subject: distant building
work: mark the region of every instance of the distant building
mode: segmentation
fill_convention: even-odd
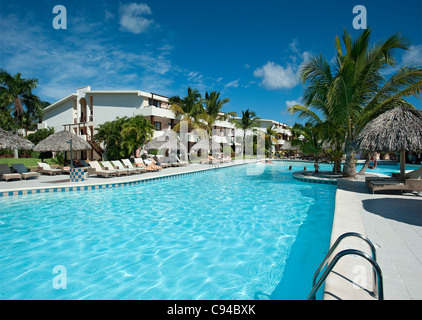
[[[70,131],[88,141],[93,147],[93,151],[83,152],[76,156],[81,159],[100,159],[102,155],[102,150],[93,140],[96,128],[107,121],[112,121],[119,117],[132,117],[138,115],[144,116],[155,128],[154,138],[164,134],[165,130],[174,128],[180,121],[170,109],[169,98],[158,94],[145,92],[138,90],[107,90],[99,91],[91,90],[90,85],[78,89],[73,93],[45,108],[43,122],[37,125],[39,129],[53,126],[56,132],[65,130]],[[213,129],[217,129],[214,138],[217,142],[236,146],[234,139],[229,137],[234,135],[234,125],[228,121],[217,121]],[[270,120],[261,120],[261,130],[265,131],[269,124],[276,126],[278,143],[273,142],[273,151],[278,151],[280,143],[284,143],[292,135],[285,124]],[[189,134],[189,147],[201,139],[196,134]]]

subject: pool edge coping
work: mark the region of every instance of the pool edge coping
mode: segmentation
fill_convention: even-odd
[[[69,184],[58,187],[42,187],[18,188],[8,189],[0,191],[0,199],[8,197],[32,194],[59,193],[58,192],[86,191],[93,190],[106,189],[118,187],[127,186],[151,182],[153,181],[177,178],[178,177],[201,173],[220,169],[229,168],[235,166],[244,165],[254,163],[256,163],[256,160],[250,161],[246,160],[239,163],[229,163],[217,166],[214,165],[207,168],[202,168],[198,169],[192,168],[192,170],[188,171],[165,174],[157,176],[152,176],[136,175],[141,178],[129,181],[103,182],[97,182],[89,184],[79,185],[76,183],[69,182]],[[160,171],[161,174],[164,171]]]

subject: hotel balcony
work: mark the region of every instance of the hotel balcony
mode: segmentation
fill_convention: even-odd
[[[151,105],[147,107],[143,107],[137,110],[136,110],[135,114],[143,115],[145,117],[151,116],[171,119],[175,119],[175,115],[174,114],[171,110],[163,108],[159,108],[155,106]]]
[[[74,118],[73,120],[74,124],[83,123],[92,122],[93,120],[93,115],[89,116],[88,118],[86,117]],[[79,123],[78,121],[79,119]],[[90,121],[87,121],[88,120]]]

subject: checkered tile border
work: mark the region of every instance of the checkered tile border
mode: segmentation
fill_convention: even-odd
[[[150,183],[154,181],[161,180],[172,179],[180,177],[198,174],[211,171],[212,170],[218,170],[233,167],[231,166],[227,166],[229,167],[212,168],[190,172],[175,174],[170,175],[161,177],[153,177],[141,180],[132,181],[128,182],[106,183],[98,185],[77,186],[58,188],[39,188],[31,190],[8,191],[4,192],[0,192],[0,197],[6,197],[22,195],[42,193],[54,193],[58,192],[81,191],[94,190],[111,188],[125,186],[135,185],[139,184]]]

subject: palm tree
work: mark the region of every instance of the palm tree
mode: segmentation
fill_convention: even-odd
[[[40,99],[31,92],[37,87],[38,79],[22,79],[20,72],[13,76],[2,68],[0,71],[0,105],[1,113],[9,113],[14,115],[14,125],[10,124],[2,124],[3,127],[8,127],[17,130],[20,125],[28,126],[28,122],[32,113],[39,113],[42,109]],[[14,157],[18,158],[18,150],[14,149]],[[26,111],[27,114],[24,118],[23,116]],[[10,117],[6,117],[6,119],[10,119]]]
[[[201,103],[202,102],[201,95],[196,89],[188,88],[188,95],[182,99],[178,96],[174,96],[169,99],[169,103],[171,104],[170,109],[177,116],[175,117],[180,117],[180,122],[174,127],[174,131],[180,131],[180,123],[184,121],[188,123],[188,131],[191,131],[192,129],[201,128],[197,118],[202,112],[203,114],[204,109]]]
[[[118,159],[121,157],[121,153],[122,147],[121,148],[122,138],[121,132],[124,122],[125,124],[128,120],[127,116],[122,118],[117,118],[113,121],[108,121],[104,123],[99,125],[96,129],[96,133],[94,136],[94,141],[99,144],[103,143],[105,146],[105,154],[107,159]]]
[[[153,137],[154,131],[154,126],[147,120],[141,115],[138,115],[128,119],[128,121],[123,124],[121,132],[122,138],[121,146],[125,149],[125,153],[135,155],[135,151],[141,146],[145,144],[145,142]]]
[[[322,126],[314,126],[308,122],[303,128],[301,135],[304,139],[295,139],[291,141],[292,146],[297,146],[301,149],[303,153],[308,154],[313,154],[314,158],[314,164],[315,172],[318,173],[319,171],[319,160],[320,156],[323,152],[323,145],[324,141],[322,137]]]
[[[305,90],[305,106],[324,111],[325,119],[320,119],[321,124],[325,122],[338,130],[337,135],[343,136],[346,156],[346,160],[343,169],[343,175],[350,177],[355,176],[356,171],[353,142],[354,138],[369,121],[384,112],[392,108],[401,97],[419,96],[422,90],[422,68],[417,66],[403,66],[398,70],[387,80],[382,76],[385,69],[396,65],[393,55],[394,49],[402,49],[406,50],[408,46],[405,40],[397,34],[392,35],[384,42],[369,46],[371,30],[367,29],[353,42],[351,35],[344,30],[343,42],[346,49],[344,53],[338,36],[336,40],[337,59],[333,70],[322,56],[310,58],[301,69],[301,77],[303,82],[308,84]],[[306,113],[312,117],[317,114],[310,110]]]
[[[222,107],[223,109],[224,104],[228,103],[230,100],[229,98],[225,98],[221,100],[219,99],[220,93],[216,91],[212,91],[211,93],[206,92],[205,95],[204,103],[206,107],[205,108],[205,112],[209,114],[214,116],[218,116],[221,111]]]
[[[256,113],[247,109],[246,111],[242,111],[242,116],[240,120],[235,119],[231,119],[231,122],[234,123],[235,127],[236,127],[243,130],[243,154],[245,157],[246,135],[246,131],[256,127],[260,126],[259,120],[260,118],[256,116]]]
[[[334,167],[333,171],[336,173],[341,171],[341,161],[343,154],[342,148],[344,143],[345,133],[344,129],[340,126],[334,123],[327,103],[329,91],[334,79],[330,65],[322,55],[309,58],[303,65],[300,71],[300,77],[302,82],[307,85],[305,88],[303,97],[304,105],[294,105],[288,109],[291,114],[298,114],[299,119],[305,119],[314,126],[320,127],[321,131],[321,137],[329,143],[331,147],[330,153],[332,161],[334,161]],[[294,137],[299,137],[304,128],[302,124],[295,124],[291,129]]]
[[[1,107],[6,109],[12,106],[16,116],[22,115],[25,109],[29,106],[38,106],[40,102],[39,98],[31,92],[36,88],[38,83],[38,79],[25,79],[21,78],[20,72],[13,76],[4,70],[0,70],[0,101]]]
[[[275,130],[275,126],[273,125],[268,125],[266,131],[266,138],[268,138],[269,142],[269,157],[272,158],[272,142],[278,143],[278,140],[274,137],[277,133]]]
[[[391,102],[403,97],[415,96],[420,95],[422,88],[422,68],[411,66],[403,66],[385,82],[381,72],[386,68],[396,64],[392,54],[395,49],[409,49],[406,41],[397,34],[390,36],[385,42],[377,44],[369,50],[369,43],[371,31],[367,29],[353,42],[350,34],[344,32],[343,41],[347,51],[343,54],[339,38],[336,39],[337,59],[337,74],[328,96],[328,106],[333,117],[334,122],[343,125],[346,131],[345,147],[346,157],[343,173],[347,176],[355,176],[356,170],[354,156],[353,140],[360,131],[369,121],[393,107]]]
[[[222,113],[221,109],[222,109],[224,105],[230,101],[227,97],[221,100],[219,99],[220,93],[215,91],[213,91],[209,95],[207,91],[203,102],[205,105],[204,112],[197,116],[200,123],[201,128],[205,129],[208,134],[210,141],[211,146],[211,142],[213,133],[212,131],[214,126],[217,121],[226,121],[228,118],[238,115],[234,112]]]

